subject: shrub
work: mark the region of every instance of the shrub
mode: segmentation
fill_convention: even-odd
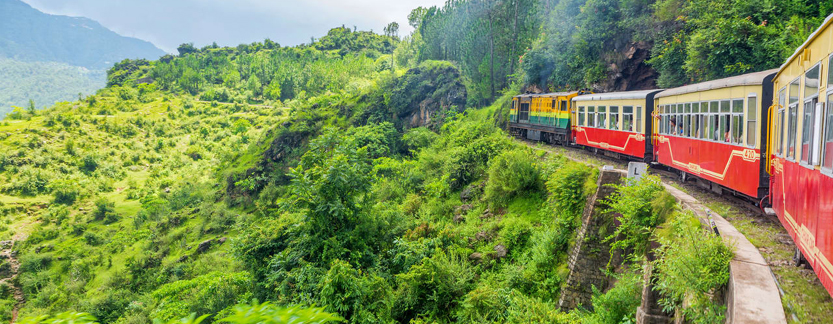
[[[502,153],[492,160],[489,166],[488,173],[488,178],[485,189],[486,199],[498,206],[504,206],[512,198],[517,195],[529,190],[540,190],[541,185],[540,172],[535,158],[529,150],[516,149]]]
[[[459,323],[501,323],[505,322],[506,316],[506,310],[508,306],[507,295],[507,291],[493,287],[493,283],[488,280],[484,280],[474,289],[467,293],[464,297],[457,310],[456,318]]]
[[[16,191],[24,195],[36,195],[44,191],[49,183],[51,176],[49,173],[38,168],[32,167],[27,165],[20,168],[16,176],[11,185],[11,190]]]
[[[512,291],[509,296],[509,306],[507,310],[507,318],[506,323],[519,324],[523,323],[558,324],[577,324],[582,323],[579,317],[573,313],[563,313],[551,302],[545,302],[537,298],[525,296],[516,291]]]
[[[229,273],[214,272],[188,280],[182,280],[161,286],[150,294],[157,302],[151,313],[151,318],[157,318],[165,321],[178,318],[186,314],[195,313],[199,315],[214,314],[251,297],[249,293],[249,286],[251,279],[246,272]]]
[[[628,179],[627,185],[613,185],[617,189],[606,201],[609,207],[606,211],[619,214],[618,220],[620,224],[612,234],[605,238],[606,241],[616,240],[611,245],[611,249],[621,249],[632,252],[631,258],[637,258],[643,256],[647,248],[648,241],[657,225],[663,222],[669,211],[668,200],[667,195],[658,177],[645,175],[638,182]]]
[[[635,313],[637,308],[641,303],[641,294],[643,286],[643,275],[638,271],[628,271],[617,276],[616,285],[605,293],[601,293],[593,286],[592,303],[594,312],[583,321],[586,323],[593,324],[597,323],[604,324],[635,323]]]
[[[120,219],[119,215],[115,211],[115,203],[111,202],[102,196],[101,198],[97,199],[95,203],[96,208],[93,212],[94,219],[98,221],[102,221],[106,224],[114,223]]]
[[[413,128],[409,130],[403,135],[402,140],[408,151],[412,154],[416,154],[420,150],[431,145],[437,140],[439,136],[428,128],[419,127],[417,128]]]
[[[702,228],[699,221],[690,213],[677,215],[659,235],[659,240],[662,245],[659,249],[655,263],[656,271],[656,288],[664,297],[659,302],[668,313],[675,309],[681,309],[688,320],[694,323],[724,323],[725,306],[714,303],[710,297],[729,282],[729,264],[734,255],[733,249],[725,244],[721,238]],[[688,307],[683,307],[683,300],[688,301]]]
[[[574,162],[569,162],[557,170],[548,180],[546,185],[550,194],[549,201],[552,209],[555,213],[569,219],[577,218],[583,210],[587,195],[595,190],[595,182],[598,171],[586,165]]]
[[[54,202],[60,204],[70,205],[74,204],[77,199],[82,195],[82,189],[78,182],[70,179],[63,179],[52,182],[49,186],[54,197]]]
[[[392,321],[390,316],[391,306],[389,299],[391,292],[390,285],[383,278],[372,275],[362,275],[347,262],[334,259],[329,270],[321,279],[318,285],[320,293],[320,300],[327,310],[340,314],[355,323],[383,323]]]
[[[452,317],[451,310],[456,308],[461,298],[473,288],[475,274],[468,262],[461,257],[438,249],[430,258],[424,258],[420,264],[411,267],[408,272],[396,276],[399,286],[397,293],[397,301],[398,321],[404,322],[422,315],[439,320],[448,320]]]

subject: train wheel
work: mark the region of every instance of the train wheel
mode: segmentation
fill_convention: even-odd
[[[793,259],[794,266],[799,267],[803,265],[806,269],[809,265],[809,264],[803,254],[798,247],[797,245],[795,248]]]

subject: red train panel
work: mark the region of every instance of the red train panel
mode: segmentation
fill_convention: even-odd
[[[781,222],[786,229],[813,269],[828,292],[833,291],[833,265],[830,260],[833,260],[833,176],[821,173],[819,170],[806,167],[780,157],[773,157],[772,161],[771,196],[772,206]]]
[[[586,127],[582,127],[576,126],[573,131],[576,144],[602,149],[623,154],[641,159],[645,156],[645,152],[646,144],[644,135],[639,133]]]
[[[760,151],[756,149],[745,148],[741,146],[674,136],[662,135],[656,135],[655,158],[657,162],[705,179],[752,197],[757,197],[760,181]]]

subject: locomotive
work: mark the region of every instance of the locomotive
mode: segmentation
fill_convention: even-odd
[[[552,144],[576,146],[615,158],[639,161],[663,166],[678,173],[682,181],[690,179],[718,194],[730,194],[742,197],[775,214],[796,243],[795,262],[812,268],[828,292],[833,295],[833,155],[833,21],[832,14],[779,68],[674,88],[606,93],[592,93],[581,91],[518,95],[511,102],[508,130],[516,136]]]

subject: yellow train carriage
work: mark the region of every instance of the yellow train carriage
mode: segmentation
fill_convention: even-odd
[[[766,196],[769,184],[766,172],[765,145],[760,139],[765,137],[766,109],[772,101],[772,79],[776,71],[769,70],[695,84],[667,90],[656,94],[654,148],[656,161],[680,171],[683,177],[694,176],[706,182],[715,191],[729,190],[759,200]]]
[[[831,15],[822,24],[788,59],[778,71],[773,81],[776,96],[770,109],[771,123],[769,161],[768,169],[771,174],[770,200],[774,211],[795,242],[797,249],[795,259],[799,263],[806,262],[812,267],[829,293],[833,294],[833,108],[833,41],[833,15]]]
[[[539,94],[527,94],[515,96],[512,101],[510,109],[510,119],[509,128],[511,132],[518,136],[534,140],[540,140],[550,143],[562,143],[566,144],[570,137],[571,126],[572,98],[582,93],[580,91],[551,93]]]

